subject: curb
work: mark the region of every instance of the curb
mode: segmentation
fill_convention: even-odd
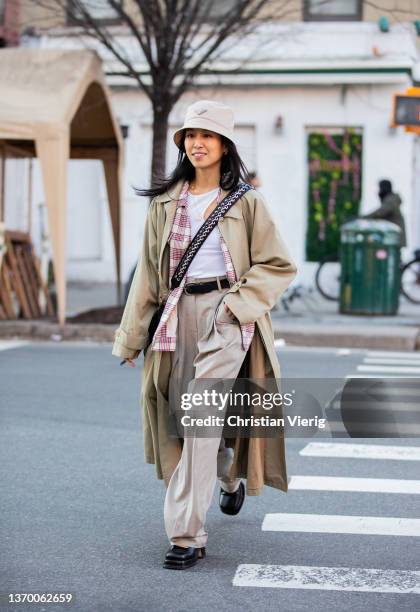
[[[412,351],[420,350],[420,328],[412,326],[403,326],[393,327],[383,326],[350,328],[349,326],[327,325],[319,325],[291,324],[281,325],[277,323],[274,327],[274,335],[276,339],[282,338],[287,344],[296,346],[339,347],[369,349],[384,349],[389,350]]]
[[[31,340],[70,340],[89,341],[114,342],[114,334],[118,326],[117,324],[75,324],[67,323],[63,328],[57,323],[42,321],[0,321],[0,338],[19,338]]]

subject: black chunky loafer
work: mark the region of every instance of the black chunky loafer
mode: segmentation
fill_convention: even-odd
[[[222,512],[229,515],[237,515],[242,507],[245,497],[245,488],[243,482],[241,482],[237,491],[233,493],[229,493],[221,489],[219,499],[219,505]]]
[[[163,567],[167,569],[184,570],[196,564],[198,560],[205,557],[205,547],[200,548],[190,547],[186,548],[175,545],[172,545],[166,554],[165,561]]]

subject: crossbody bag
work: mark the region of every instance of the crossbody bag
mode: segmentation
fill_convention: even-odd
[[[218,222],[237,201],[248,191],[254,187],[246,183],[240,183],[236,189],[225,197],[216,207],[199,229],[184,253],[172,277],[170,284],[171,291],[179,287],[189,267],[200,248]],[[153,315],[148,330],[148,340],[147,344],[144,348],[144,355],[148,347],[152,342],[167,301],[163,301]]]

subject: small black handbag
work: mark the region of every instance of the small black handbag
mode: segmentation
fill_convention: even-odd
[[[158,308],[154,313],[150,322],[148,330],[148,338],[147,345],[143,348],[145,356],[147,349],[152,342],[155,333],[158,326],[166,304],[166,300],[160,304]]]
[[[171,280],[170,287],[172,289],[179,287],[189,267],[198,251],[218,222],[233,205],[249,190],[254,187],[246,183],[240,183],[237,189],[223,199],[205,221],[199,229],[187,248],[180,261]],[[167,301],[163,301],[153,315],[148,330],[148,340],[146,345],[143,350],[145,355],[148,348],[152,342]]]

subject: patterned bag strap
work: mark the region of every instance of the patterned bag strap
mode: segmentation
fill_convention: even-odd
[[[246,183],[240,183],[236,190],[225,197],[218,205],[201,226],[184,253],[177,267],[171,280],[171,290],[179,287],[189,267],[198,251],[218,222],[235,203],[248,191],[254,187]]]

